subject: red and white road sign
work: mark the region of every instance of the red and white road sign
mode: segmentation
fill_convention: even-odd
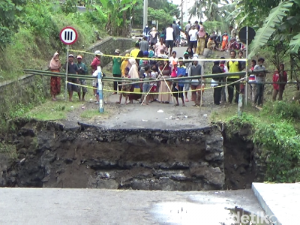
[[[71,45],[75,43],[78,37],[78,34],[76,30],[72,27],[66,27],[62,29],[60,33],[60,38],[63,43],[67,45]]]

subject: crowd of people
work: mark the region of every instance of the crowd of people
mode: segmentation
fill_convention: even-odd
[[[120,56],[120,50],[116,49],[114,53],[112,71],[113,77],[117,79],[113,83],[114,95],[119,92],[120,96],[117,103],[121,105],[123,97],[125,104],[133,103],[135,99],[143,105],[147,105],[155,101],[168,104],[172,102],[172,95],[174,98],[175,106],[179,106],[180,102],[184,107],[186,102],[193,101],[195,106],[201,106],[203,102],[202,99],[206,84],[210,83],[214,91],[213,97],[215,106],[226,102],[230,103],[234,102],[237,103],[239,94],[244,92],[245,82],[241,82],[241,75],[219,75],[223,73],[235,73],[247,70],[245,60],[236,60],[237,54],[235,49],[240,49],[238,52],[238,59],[243,59],[243,49],[232,47],[230,43],[234,43],[236,34],[236,30],[231,26],[231,37],[225,36],[220,46],[214,34],[208,36],[202,23],[195,22],[192,26],[189,22],[185,27],[185,32],[189,38],[188,39],[189,46],[181,57],[178,57],[177,52],[172,50],[180,38],[177,33],[176,26],[181,31],[180,24],[174,21],[165,31],[165,36],[158,33],[155,28],[148,32],[149,36],[145,35],[142,39],[136,42],[135,47],[131,52],[127,52],[124,56]],[[255,60],[252,60],[252,65],[249,69],[250,75],[249,79],[250,95],[254,105],[263,105],[264,84],[266,75],[264,65],[264,58],[259,58],[257,66]],[[214,62],[212,68],[212,74],[216,74],[214,78],[207,81],[203,78],[204,73],[204,69],[197,58],[204,52],[204,48],[229,50],[231,59],[226,62],[221,56],[220,61]],[[285,65],[281,64],[280,69],[273,74],[273,101],[278,97],[281,101],[288,74],[283,70]],[[77,92],[80,100],[84,101],[87,90],[85,79],[68,78],[69,82],[67,86],[69,95],[69,100],[72,101],[73,96],[73,92]],[[68,60],[68,64],[63,67],[67,69],[70,74],[88,75],[88,68],[82,61],[83,57],[80,55],[76,55],[77,63],[74,62],[75,56],[70,54]],[[52,100],[56,102],[56,97],[60,92],[60,78],[53,76],[51,79],[51,92]],[[52,72],[59,72],[62,67],[59,59],[59,55],[56,51],[51,61],[49,67]],[[93,74],[101,64],[101,51],[97,50],[94,58],[90,65],[91,70]],[[99,95],[97,91],[98,84],[95,78],[92,83],[94,94],[96,98],[96,103],[99,103]],[[181,77],[189,77],[190,79],[181,79],[174,81],[167,80],[170,78],[179,78]],[[257,69],[260,73],[250,74]],[[191,90],[191,99],[187,96]],[[123,81],[117,80],[122,77]]]

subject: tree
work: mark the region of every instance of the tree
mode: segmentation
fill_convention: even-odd
[[[148,6],[148,20],[158,20],[159,28],[164,27],[168,24],[172,23],[173,19],[175,18],[179,19],[180,17],[180,12],[177,5],[171,3],[166,0],[150,0]],[[137,0],[137,2],[133,9],[133,22],[135,26],[139,26],[140,27],[142,26],[143,16],[143,0]]]
[[[241,25],[245,25],[252,26],[257,29],[255,38],[250,47],[251,52],[248,57],[252,57],[261,48],[271,43],[284,41],[288,46],[287,53],[290,53],[290,62],[292,75],[296,75],[295,70],[299,68],[298,64],[300,57],[300,28],[298,25],[300,21],[300,17],[298,13],[300,9],[300,0],[264,0],[266,1],[254,0],[248,1],[244,0],[240,0],[236,3],[235,18],[239,21]],[[298,82],[298,88],[300,83],[300,79],[294,76]],[[279,68],[279,65],[275,66]]]
[[[111,35],[120,36],[127,36],[129,32],[128,26],[129,28],[131,12],[137,1],[138,0],[100,0],[102,6],[102,10],[107,14],[107,21],[106,28],[107,32]]]
[[[27,2],[24,0],[1,0],[0,5],[0,49],[3,50],[6,45],[10,42],[13,35],[17,30],[18,28],[17,18],[17,14],[23,9],[22,6]]]

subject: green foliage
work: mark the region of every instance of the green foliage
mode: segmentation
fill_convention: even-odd
[[[169,24],[176,18],[179,19],[180,17],[180,12],[178,6],[166,0],[153,0],[148,2],[148,22],[149,22],[153,20],[158,20],[158,24],[160,29],[167,26]],[[137,0],[137,2],[133,9],[133,23],[135,27],[140,26],[138,27],[142,27],[143,21],[143,0]]]
[[[77,12],[77,8],[76,6],[78,1],[74,0],[67,0],[61,5],[62,11],[66,14],[73,13]]]
[[[278,123],[266,124],[260,124],[260,126],[257,126],[254,135],[254,142],[257,144],[262,146],[264,150],[264,154],[267,156],[267,178],[269,181],[282,182],[295,182],[300,180],[300,175],[299,171],[300,167],[300,136],[296,131],[292,124],[285,122],[276,122]]]
[[[154,9],[150,7],[148,9],[148,17],[154,20],[158,20],[158,23],[159,27],[166,27],[173,22],[173,17],[171,15],[167,14],[166,13],[163,9]]]
[[[296,121],[300,121],[300,108],[299,104],[293,102],[291,103],[283,101],[275,101],[277,102],[268,103],[266,104],[261,113],[263,114],[261,115],[266,115],[270,117],[275,121],[284,120]]]
[[[280,182],[293,182],[300,181],[300,135],[295,126],[300,120],[300,108],[299,104],[283,102],[283,101],[277,102],[266,104],[259,115],[253,116],[247,113],[243,113],[241,117],[236,116],[229,118],[226,128],[228,138],[232,138],[234,134],[239,132],[244,129],[250,131],[246,137],[244,136],[247,140],[251,140],[262,149],[262,158],[266,158],[267,167],[266,174],[267,181]]]
[[[6,45],[10,43],[13,35],[16,31],[18,28],[17,20],[16,16],[23,8],[21,6],[25,4],[25,0],[1,0],[0,5],[0,50],[3,50]]]
[[[18,155],[17,153],[16,146],[14,145],[9,144],[5,143],[0,143],[0,153],[4,153],[8,155],[10,159],[16,159]]]
[[[284,19],[287,15],[289,10],[293,5],[293,1],[289,1],[285,2],[282,2],[276,7],[271,10],[269,15],[266,19],[263,26],[257,31],[255,38],[251,46],[251,52],[249,56],[251,58],[254,54],[259,48],[267,43],[273,34],[276,30],[277,26],[281,25],[282,23],[283,17]]]

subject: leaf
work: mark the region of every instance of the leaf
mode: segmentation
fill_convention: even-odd
[[[289,45],[290,45],[291,49],[290,51],[293,53],[298,53],[300,46],[300,34],[297,34],[297,35],[293,37]]]
[[[251,46],[251,52],[248,57],[250,58],[254,56],[255,52],[262,46],[266,44],[275,31],[275,26],[280,25],[283,19],[287,14],[289,10],[293,5],[293,0],[290,0],[285,2],[281,2],[278,6],[272,9],[269,15],[265,21],[263,25],[256,33],[256,35],[253,42]]]

